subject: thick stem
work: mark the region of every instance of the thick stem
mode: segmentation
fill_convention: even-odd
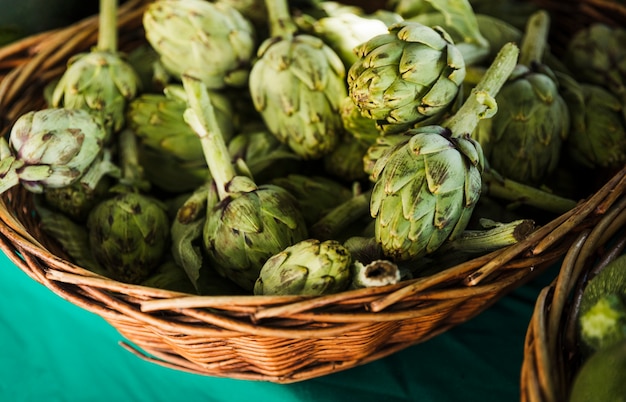
[[[500,176],[489,168],[483,171],[483,177],[484,194],[496,198],[530,206],[537,208],[541,210],[557,214],[562,214],[574,208],[578,203],[574,200],[558,196],[534,187],[505,178]]]
[[[100,0],[99,19],[99,27],[97,47],[98,50],[113,53],[117,52],[118,44],[117,20],[118,0]]]
[[[273,37],[289,37],[294,35],[297,31],[297,27],[293,21],[290,14],[288,2],[287,0],[265,0],[265,3],[268,14],[269,20],[270,35]]]
[[[520,55],[519,64],[529,66],[534,63],[541,63],[546,48],[550,25],[550,15],[544,10],[539,10],[531,15],[528,20],[525,33],[520,46]]]
[[[475,254],[482,254],[514,244],[524,239],[534,230],[535,226],[532,220],[527,219],[523,219],[507,223],[497,223],[491,228],[483,230],[469,230],[465,231],[455,240],[444,243],[436,253],[447,253],[453,251],[463,252]]]
[[[205,85],[197,78],[184,74],[182,78],[183,85],[187,95],[189,108],[185,111],[184,115],[185,119],[199,137],[201,142],[206,161],[212,176],[216,184],[220,200],[225,199],[229,194],[227,190],[227,186],[236,175],[226,143],[216,118],[214,109],[210,99],[208,91]]]
[[[443,126],[451,130],[453,137],[460,137],[466,135],[471,134],[481,119],[491,117],[497,109],[497,106],[494,98],[507,80],[517,63],[519,52],[517,45],[511,42],[504,45],[477,85],[472,90],[470,95],[458,111],[448,121],[444,122]]]

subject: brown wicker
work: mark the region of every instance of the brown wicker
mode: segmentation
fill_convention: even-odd
[[[623,194],[609,209],[601,220],[592,228],[587,228],[580,233],[565,255],[558,277],[540,292],[527,332],[524,347],[524,357],[521,373],[521,401],[556,402],[568,400],[569,392],[574,377],[581,364],[581,359],[575,327],[581,293],[587,281],[595,275],[611,261],[624,252],[626,245],[626,198]]]
[[[572,210],[539,228],[518,244],[463,263],[431,276],[384,287],[356,290],[323,297],[196,296],[122,283],[97,275],[70,262],[57,243],[42,231],[32,207],[32,195],[18,186],[0,197],[0,247],[13,262],[33,279],[68,301],[104,318],[128,340],[122,345],[145,359],[176,369],[213,376],[287,383],[317,377],[372,361],[433,337],[479,314],[508,292],[559,260],[581,235],[595,228],[621,199],[626,187],[626,168],[613,177],[599,190]],[[62,72],[68,57],[95,44],[98,20],[89,18],[67,27],[28,38],[0,50],[0,124],[4,135],[17,117],[26,112],[44,106],[41,94],[44,85]],[[146,1],[131,0],[124,3],[119,19],[121,48],[128,50],[142,41],[141,16]]]

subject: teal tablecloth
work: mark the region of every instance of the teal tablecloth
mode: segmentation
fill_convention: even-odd
[[[546,272],[532,282],[514,291],[474,319],[439,336],[378,361],[324,377],[286,385],[200,376],[177,371],[144,361],[121,348],[117,343],[123,339],[119,333],[101,318],[66,301],[31,279],[0,253],[0,400],[9,402],[100,401],[112,402],[211,401],[235,402],[240,401],[309,401],[313,402],[382,401],[392,402],[409,401],[429,402],[464,401],[519,401],[519,379],[525,333],[535,300],[541,287],[548,283],[555,271]]]

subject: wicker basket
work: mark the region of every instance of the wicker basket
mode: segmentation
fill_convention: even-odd
[[[97,275],[70,262],[57,243],[41,230],[37,217],[33,214],[32,195],[19,186],[0,197],[0,247],[13,262],[33,279],[68,301],[104,318],[128,340],[122,345],[145,359],[176,369],[213,376],[287,383],[313,378],[373,361],[435,336],[479,314],[508,292],[559,260],[581,235],[597,227],[620,200],[626,188],[626,168],[613,177],[600,189],[573,209],[539,228],[518,244],[463,263],[431,276],[384,287],[355,290],[322,297],[196,296],[122,283]],[[97,33],[97,18],[89,18],[65,28],[33,36],[0,50],[0,125],[5,135],[17,117],[26,112],[44,106],[41,94],[45,84],[62,73],[70,56],[95,44]],[[130,49],[142,42],[141,17],[146,1],[128,0],[120,11],[120,48]]]
[[[626,197],[622,196],[609,209],[595,227],[586,229],[580,233],[565,255],[558,277],[540,292],[527,332],[524,347],[524,356],[521,373],[521,401],[559,402],[568,400],[569,393],[574,377],[582,362],[575,325],[582,291],[587,281],[595,275],[611,261],[624,252],[626,245]]]

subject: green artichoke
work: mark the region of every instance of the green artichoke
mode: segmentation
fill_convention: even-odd
[[[484,164],[481,146],[469,136],[481,118],[491,117],[497,108],[493,98],[509,76],[517,61],[518,47],[512,43],[505,45],[471,95],[455,115],[443,125],[419,127],[408,131],[411,136],[407,142],[382,155],[377,161],[371,175],[375,181],[370,204],[371,215],[376,218],[375,233],[376,240],[380,243],[386,256],[395,261],[412,260],[433,252],[448,239],[452,240],[461,234],[467,225],[481,192],[481,175]]]
[[[94,256],[112,278],[124,282],[137,284],[148,278],[155,268],[161,263],[163,255],[169,248],[169,221],[164,207],[158,201],[139,193],[129,191],[119,194],[100,203],[91,211],[87,220],[90,246]]]
[[[317,37],[306,34],[295,34],[295,25],[290,17],[286,0],[273,1],[267,0],[266,5],[270,14],[270,28],[272,36],[263,42],[258,51],[258,58],[253,65],[250,73],[249,88],[255,108],[261,115],[269,130],[282,142],[286,143],[296,154],[305,159],[317,159],[333,150],[343,130],[341,118],[338,112],[340,102],[347,94],[345,82],[345,69],[341,60],[333,50]]]
[[[86,222],[92,254],[112,278],[124,282],[137,284],[146,279],[157,266],[161,264],[163,257],[170,246],[170,225],[166,205],[145,193],[150,186],[143,176],[143,166],[139,165],[136,137],[130,129],[121,131],[119,138],[119,146],[122,175],[117,185],[111,188],[112,196],[99,203],[90,211]]]
[[[578,124],[573,123],[566,144],[567,149],[574,160],[587,167],[611,168],[615,169],[623,167],[626,160],[626,122],[623,118],[623,110],[626,106],[613,94],[599,85],[587,84],[580,84],[584,101],[584,108]]]
[[[622,104],[626,106],[626,49],[624,45],[626,41],[626,27],[612,27],[598,22],[578,31],[569,41],[564,58],[567,65],[572,71],[575,77],[582,82],[598,85],[610,91],[619,99]],[[626,120],[626,109],[622,113]]]
[[[125,124],[125,111],[127,103],[137,95],[142,81],[132,67],[117,50],[117,0],[100,0],[100,28],[97,45],[91,52],[74,55],[68,62],[67,68],[52,93],[51,101],[52,107],[63,107],[75,109],[84,109],[92,112],[101,119],[107,131],[107,142],[112,134],[120,131]]]
[[[20,183],[30,192],[41,193],[46,188],[56,188],[68,186],[80,180],[90,170],[96,168],[98,158],[102,151],[106,132],[99,119],[85,110],[60,108],[53,108],[28,112],[19,117],[12,127],[8,142],[4,137],[0,138],[0,194]]]
[[[262,268],[254,286],[254,295],[305,295],[316,296],[335,293],[345,290],[350,285],[350,268],[352,261],[350,252],[337,241],[331,240],[322,242],[316,239],[308,239],[299,242],[287,248],[268,259]]]
[[[549,23],[549,16],[545,11],[534,13],[529,21],[527,30],[521,45],[520,62],[516,70],[496,97],[498,112],[492,119],[481,121],[474,135],[484,149],[485,157],[493,168],[504,176],[519,182],[534,185],[542,184],[558,165],[563,143],[569,133],[570,117],[567,104],[560,94],[558,81],[550,69],[541,63],[547,38]]]
[[[108,195],[108,191],[111,186],[111,180],[107,177],[103,177],[93,189],[85,186],[81,182],[76,182],[68,186],[57,188],[46,188],[43,192],[46,205],[57,211],[58,211],[77,222],[85,222],[89,213],[94,207]]]
[[[390,26],[387,34],[379,35],[360,45],[356,50],[360,59],[350,69],[347,77],[349,93],[362,114],[376,121],[380,128],[387,133],[403,131],[415,125],[427,125],[439,121],[457,99],[465,76],[465,63],[461,54],[445,31],[437,27],[431,28],[415,22],[404,21]]]
[[[262,266],[268,258],[307,236],[306,224],[294,198],[286,190],[274,185],[257,185],[250,177],[237,175],[215,117],[206,87],[196,78],[184,74],[183,84],[188,95],[189,107],[185,113],[185,119],[200,137],[208,167],[216,184],[220,202],[207,213],[203,234],[203,244],[209,258],[218,274],[230,279],[246,290],[252,290]]]
[[[202,0],[158,0],[149,4],[143,15],[143,24],[148,41],[159,54],[163,66],[173,75],[179,78],[186,72],[201,79],[209,89],[218,89],[227,86],[241,87],[247,84],[250,61],[256,48],[254,27],[238,10],[223,2],[210,2]]]

